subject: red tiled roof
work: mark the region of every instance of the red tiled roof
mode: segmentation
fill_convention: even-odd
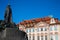
[[[33,23],[37,23],[41,21],[43,21],[49,24],[50,24],[50,22],[51,18],[49,17],[45,17],[43,18],[38,18],[30,20],[26,20],[22,22],[20,22],[21,25],[25,25]],[[59,22],[57,18],[54,18],[56,23],[58,23]]]

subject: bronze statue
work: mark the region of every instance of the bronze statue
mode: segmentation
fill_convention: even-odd
[[[6,9],[4,18],[6,23],[11,23],[12,21],[12,11],[10,7],[10,5],[8,5]]]
[[[12,22],[12,11],[10,7],[10,5],[8,5],[5,12],[4,20],[2,21],[0,21],[0,40],[28,40],[27,33],[26,33],[23,31],[19,30],[15,23]]]

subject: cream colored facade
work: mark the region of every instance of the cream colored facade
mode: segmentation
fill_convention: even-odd
[[[36,24],[32,27],[28,27],[28,28],[23,27],[25,32],[28,34],[28,40],[60,40],[60,23],[56,23],[53,17],[52,19],[51,17],[50,22],[49,24],[45,22],[41,21]],[[19,27],[22,27],[24,25],[19,25]]]

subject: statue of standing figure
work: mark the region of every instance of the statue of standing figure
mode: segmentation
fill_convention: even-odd
[[[6,23],[11,23],[12,21],[12,11],[10,7],[10,5],[8,5],[6,9],[4,18]]]
[[[12,22],[12,11],[10,7],[10,5],[8,5],[5,12],[4,20],[0,22],[0,31],[1,29],[0,34],[0,40],[24,40],[28,40],[27,33],[26,33],[23,31],[19,30],[15,23]],[[17,29],[17,30],[16,31],[16,29]],[[13,36],[12,37],[12,35],[13,35]],[[4,39],[4,38],[5,38],[6,39]]]

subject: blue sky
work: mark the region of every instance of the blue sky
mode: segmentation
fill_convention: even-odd
[[[12,9],[12,16],[13,22],[17,23],[16,24],[24,20],[27,20],[35,18],[39,18],[51,15],[53,15],[53,17],[58,18],[60,21],[60,0],[10,0],[10,4]],[[8,0],[0,0],[0,21],[1,19],[4,20],[4,15],[6,8],[8,4]]]

